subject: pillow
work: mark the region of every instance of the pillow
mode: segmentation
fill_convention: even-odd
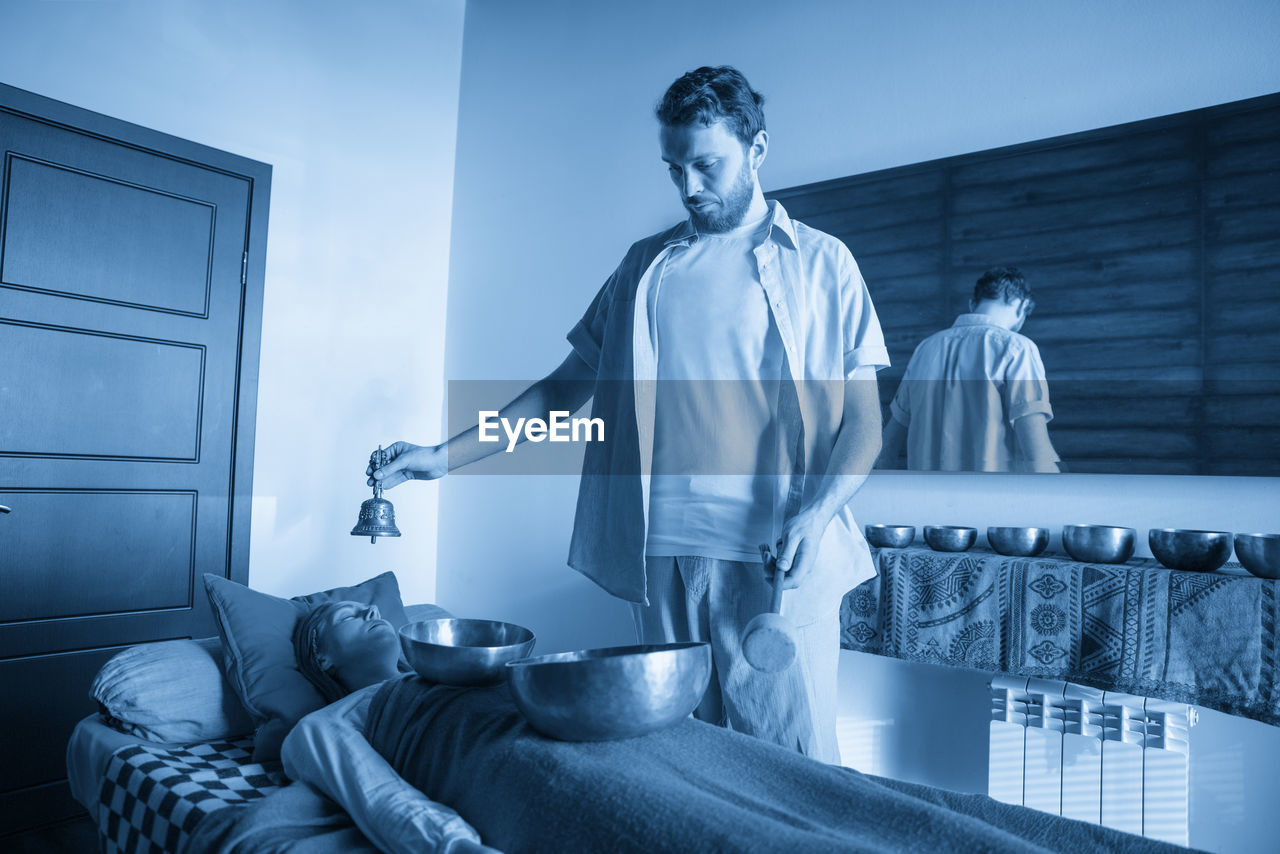
[[[324,602],[347,600],[376,605],[381,613],[397,630],[407,622],[395,574],[387,572],[352,587],[341,587],[288,600],[269,595],[213,574],[204,574],[205,588],[219,627],[228,681],[256,723],[253,762],[277,760],[283,739],[298,719],[326,705],[322,695],[297,669],[291,637],[297,621],[312,607]]]
[[[122,731],[145,739],[164,742],[187,742],[217,740],[252,732],[255,724],[227,681],[219,664],[223,652],[218,637],[195,640],[174,640],[133,646],[113,656],[98,672],[90,692],[114,727]]]

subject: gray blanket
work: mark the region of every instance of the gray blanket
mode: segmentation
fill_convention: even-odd
[[[348,814],[317,790],[303,783],[293,783],[247,806],[229,806],[211,813],[198,823],[180,854],[328,854],[378,854],[378,850],[361,834]]]
[[[639,738],[599,743],[569,743],[546,739],[527,726],[505,687],[470,689],[435,686],[411,676],[386,683],[373,700],[367,733],[372,744],[407,780],[432,798],[451,806],[477,829],[485,843],[507,852],[673,852],[945,852],[1181,852],[1185,849],[999,802],[982,795],[965,795],[877,778],[809,759],[774,745],[690,719],[668,729]]]

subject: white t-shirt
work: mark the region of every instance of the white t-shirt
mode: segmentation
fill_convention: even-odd
[[[776,404],[783,367],[783,345],[760,281],[754,249],[768,232],[768,216],[723,234],[705,234],[664,261],[656,305],[658,383],[647,553],[651,556],[695,555],[732,560],[759,561],[758,545],[771,538],[777,473]]]

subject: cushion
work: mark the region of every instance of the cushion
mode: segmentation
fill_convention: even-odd
[[[116,729],[148,740],[164,742],[187,742],[217,740],[250,733],[254,730],[254,722],[227,681],[220,665],[223,651],[218,637],[196,640],[175,640],[133,646],[112,657],[99,671],[90,692]]]
[[[297,670],[291,637],[297,622],[310,608],[327,601],[352,601],[376,605],[384,618],[398,629],[407,622],[396,578],[389,571],[352,587],[337,588],[290,599],[268,595],[214,574],[204,574],[205,588],[220,629],[228,681],[256,724],[253,759],[256,763],[278,759],[283,740],[298,719],[326,705],[321,693]]]

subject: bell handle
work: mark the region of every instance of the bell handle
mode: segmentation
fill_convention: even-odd
[[[776,558],[768,544],[762,544],[758,547],[761,554],[761,558],[766,571],[772,567],[774,577],[773,584],[771,606],[771,613],[780,614],[784,587],[785,574],[777,569]]]
[[[370,461],[375,472],[385,465],[385,454],[380,444],[376,451],[371,454]],[[373,494],[375,499],[381,499],[383,489],[379,481],[375,480],[373,487]]]

